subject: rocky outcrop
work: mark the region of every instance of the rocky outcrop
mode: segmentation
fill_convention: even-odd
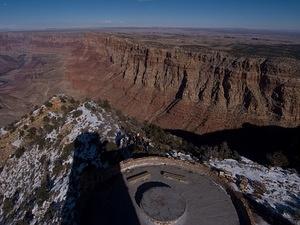
[[[208,132],[221,129],[238,127],[247,122],[258,124],[273,124],[285,126],[294,126],[300,123],[300,85],[299,81],[300,67],[299,61],[285,58],[276,59],[260,58],[237,58],[222,52],[210,51],[191,53],[178,48],[162,48],[154,47],[118,37],[89,34],[85,38],[83,44],[75,50],[69,60],[67,76],[77,90],[91,97],[99,97],[107,99],[116,107],[130,115],[134,116],[141,120],[148,120],[167,128],[185,129],[197,132]]]

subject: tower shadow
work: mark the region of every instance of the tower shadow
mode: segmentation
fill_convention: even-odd
[[[105,225],[122,225],[126,224],[135,225],[139,225],[140,223],[125,181],[120,170],[120,166],[118,162],[120,158],[116,152],[112,152],[111,161],[109,166],[103,164],[103,155],[109,156],[105,149],[105,143],[101,142],[99,135],[96,133],[83,133],[77,137],[74,143],[73,163],[69,177],[69,185],[65,203],[62,210],[62,225],[94,225],[98,224]],[[115,164],[114,163],[113,159],[116,159]]]

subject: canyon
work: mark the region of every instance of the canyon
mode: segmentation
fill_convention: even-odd
[[[6,125],[27,113],[36,105],[40,104],[53,95],[65,93],[79,99],[108,100],[113,107],[140,121],[147,121],[168,129],[179,129],[201,134],[220,130],[240,128],[246,123],[264,126],[273,125],[285,127],[298,127],[300,119],[300,67],[298,51],[300,41],[292,39],[288,43],[280,37],[275,40],[259,38],[249,36],[206,34],[179,34],[169,33],[146,35],[142,33],[99,31],[46,32],[11,32],[0,34],[0,125]],[[219,44],[215,45],[216,40]]]

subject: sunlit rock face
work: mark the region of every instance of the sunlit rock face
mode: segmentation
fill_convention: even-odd
[[[141,120],[151,121],[166,128],[181,129],[202,133],[225,129],[240,127],[243,123],[247,122],[259,125],[278,125],[288,127],[299,125],[300,115],[299,85],[300,63],[296,57],[284,55],[273,57],[266,57],[259,55],[235,55],[223,48],[199,48],[193,45],[188,48],[177,44],[170,45],[165,41],[154,40],[150,42],[143,41],[145,37],[128,38],[115,34],[91,33],[31,33],[1,34],[0,59],[1,70],[0,111],[1,119],[0,124],[6,124],[20,117],[36,105],[41,103],[53,95],[59,93],[65,93],[80,98],[90,97],[96,99],[100,98],[109,100],[113,106],[125,113]]]

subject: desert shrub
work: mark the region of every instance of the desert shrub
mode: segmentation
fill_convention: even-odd
[[[53,175],[56,176],[64,169],[63,162],[63,161],[59,159],[54,162]]]
[[[75,110],[72,114],[73,118],[76,118],[82,115],[83,111],[82,113],[82,110]]]
[[[13,200],[10,198],[5,198],[4,202],[3,203],[3,209],[2,207],[4,215],[7,215],[13,210],[14,206]]]
[[[24,136],[24,130],[20,129],[19,132],[19,136],[22,137]]]
[[[106,151],[113,151],[118,149],[117,145],[116,144],[112,142],[108,142],[105,146]]]
[[[267,154],[267,159],[272,166],[285,167],[289,165],[289,161],[287,157],[285,156],[283,152],[279,151],[273,153]]]
[[[12,124],[11,122],[8,126],[7,124],[6,130],[10,132],[14,132],[16,130],[15,123],[14,121]]]
[[[169,138],[167,133],[164,130],[157,126],[153,124],[149,124],[147,123],[145,124],[144,124],[143,128],[142,128],[144,132],[145,132],[148,137],[158,142],[166,144],[167,143],[168,143]]]
[[[296,209],[294,213],[294,218],[296,218],[296,220],[300,221],[300,209]]]
[[[43,127],[46,132],[49,133],[53,131],[54,127],[53,125],[47,123],[47,125],[46,123]]]
[[[59,96],[59,98],[62,103],[66,103],[66,100],[64,96]]]
[[[30,116],[30,121],[31,123],[34,122],[35,118],[34,116]]]
[[[17,225],[27,225],[31,224],[26,221],[22,219],[22,220],[17,221],[16,224]]]
[[[64,105],[63,106],[62,104],[61,109],[63,113],[67,113],[68,112],[68,108]]]
[[[61,156],[61,160],[66,160],[73,151],[74,149],[74,144],[72,143],[65,145],[63,148]]]
[[[23,127],[24,130],[27,130],[28,129],[28,125],[25,124]]]
[[[120,118],[118,119],[124,120],[128,119],[126,117],[121,110],[116,110],[116,115]]]
[[[40,184],[42,185],[38,188],[37,187],[36,193],[36,197],[37,203],[40,207],[41,205],[41,204],[49,198],[49,189],[48,189],[46,181],[44,181]]]
[[[110,110],[111,108],[111,106],[108,100],[99,100],[98,103],[101,107],[107,110]]]
[[[84,105],[87,109],[92,110],[93,106],[88,102],[85,102]]]
[[[34,138],[37,132],[37,129],[34,127],[32,127],[28,129],[28,135],[27,133],[28,138],[32,139],[33,138]]]
[[[230,158],[239,160],[240,158],[239,154],[235,151],[231,149],[229,148],[231,147],[229,147],[227,142],[222,142],[218,147],[218,153],[217,158],[223,159]]]
[[[46,101],[44,105],[48,108],[52,108],[53,104],[49,101],[47,101],[47,103]]]
[[[14,154],[17,159],[18,159],[23,155],[26,150],[24,147],[21,147],[17,148],[17,149]]]
[[[50,119],[47,115],[43,117],[43,122],[45,123],[49,123],[50,121]]]
[[[69,105],[67,109],[67,112],[71,112],[72,111],[76,108],[75,105]]]
[[[41,135],[36,135],[35,138],[35,144],[37,144],[41,150],[45,147],[47,142],[46,141],[45,137]]]
[[[73,98],[71,98],[70,101],[71,104],[75,104],[76,102],[77,101]]]
[[[53,128],[57,128],[65,124],[66,120],[66,117],[56,117],[58,118],[53,117],[51,120],[51,121]]]
[[[27,119],[29,115],[27,114],[26,114],[22,116],[21,119]]]
[[[63,135],[59,133],[57,137],[57,142],[60,143],[64,137]]]
[[[29,225],[32,220],[33,220],[34,216],[31,211],[27,210],[23,219],[18,221],[16,224],[17,225]]]
[[[240,160],[240,156],[237,151],[236,151],[232,149],[228,146],[227,142],[222,142],[221,144],[211,145],[204,145],[199,147],[199,152],[200,153],[196,154],[196,157],[203,161],[209,160],[211,158],[226,159],[231,158],[236,160]]]
[[[129,151],[133,153],[139,153],[144,152],[142,148],[139,146],[134,144],[129,146]]]
[[[46,155],[42,155],[40,161],[40,162],[43,166],[46,162],[46,158],[47,159]]]
[[[46,222],[50,221],[52,218],[53,220],[53,218],[58,211],[59,213],[59,207],[55,207],[57,206],[55,205],[59,203],[52,202],[48,208],[42,220]]]

